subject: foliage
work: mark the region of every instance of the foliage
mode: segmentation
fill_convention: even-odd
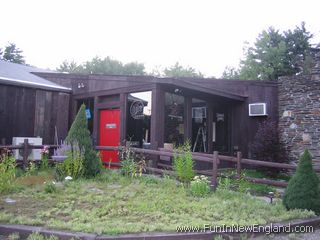
[[[140,178],[128,178],[118,174],[116,170],[109,170],[105,175],[106,181],[98,181],[94,179],[81,179],[63,184],[56,193],[47,194],[36,187],[27,188],[17,193],[8,194],[4,197],[19,200],[19,212],[15,206],[11,206],[0,200],[0,222],[10,224],[40,225],[46,228],[60,229],[100,234],[115,234],[141,232],[170,231],[175,231],[177,224],[186,225],[203,226],[209,222],[214,225],[228,225],[237,224],[246,225],[285,221],[298,218],[306,218],[315,216],[313,212],[298,210],[287,211],[281,203],[270,204],[245,194],[220,189],[204,198],[196,198],[191,196],[186,188],[176,184],[176,179],[160,179],[156,181],[151,181],[144,176]]]
[[[1,153],[0,160],[0,193],[6,192],[12,189],[14,180],[15,180],[15,172],[16,162],[14,157],[12,156],[10,156],[10,154],[8,150],[5,150],[2,155]]]
[[[295,173],[289,182],[284,195],[283,202],[284,206],[288,209],[305,209],[314,211],[318,216],[320,213],[320,198],[319,179],[316,173],[313,168],[312,163],[312,157],[307,149],[300,158],[297,169]]]
[[[244,49],[245,58],[240,63],[239,69],[228,67],[225,70],[223,74],[224,78],[234,79],[255,80],[276,80],[281,76],[292,75],[300,73],[309,73],[311,64],[310,63],[311,50],[310,40],[313,36],[305,29],[305,24],[303,21],[300,27],[296,26],[294,30],[288,30],[281,33],[272,27],[261,32],[256,40],[253,47],[246,46]]]
[[[43,149],[41,149],[41,169],[43,170],[47,170],[49,167],[49,147],[47,146],[43,146]]]
[[[267,175],[256,171],[250,170],[243,170],[242,174],[240,179],[234,179],[235,173],[234,171],[225,171],[221,173],[222,177],[219,178],[219,182],[218,187],[220,189],[237,191],[238,192],[245,193],[249,193],[247,192],[257,195],[264,195],[269,193],[270,192],[276,192],[276,189],[274,187],[263,184],[253,183],[248,181],[243,177],[247,176],[260,178],[264,178],[268,176]]]
[[[191,67],[184,67],[177,62],[176,61],[175,65],[169,67],[164,69],[164,76],[169,77],[196,77],[203,78],[203,74],[200,72]]]
[[[125,147],[120,151],[121,167],[121,173],[125,176],[135,177],[136,176],[142,176],[142,173],[146,171],[145,170],[146,164],[143,156],[138,156],[140,155],[135,154],[131,147]]]
[[[177,177],[181,182],[189,184],[195,175],[193,167],[194,167],[194,162],[192,156],[191,148],[190,143],[191,142],[187,141],[183,145],[176,148],[174,150],[175,153],[173,161],[173,168]]]
[[[75,179],[82,177],[84,173],[84,160],[83,155],[79,150],[77,146],[73,146],[73,151],[68,154],[68,156],[62,164],[63,175],[71,176],[74,180]]]
[[[145,68],[144,63],[132,62],[125,64],[117,60],[115,60],[109,57],[103,58],[98,57],[94,57],[93,59],[82,64],[78,64],[73,61],[65,61],[56,69],[61,72],[77,73],[84,74],[100,74],[121,75],[145,75]]]
[[[37,169],[38,171],[36,163],[32,160],[28,162],[28,165],[26,169],[25,175],[28,176],[36,175],[37,173]]]
[[[83,175],[86,177],[93,177],[99,173],[102,169],[102,165],[101,161],[99,157],[99,153],[94,150],[91,139],[89,131],[87,127],[87,120],[85,110],[86,106],[82,104],[74,121],[68,133],[66,140],[65,139],[66,144],[70,144],[71,148],[71,158],[69,161],[75,160],[77,163],[71,165],[78,165],[83,158]]]
[[[4,51],[2,52],[1,48],[0,51],[0,59],[3,60],[8,61],[13,63],[24,64],[25,64],[24,56],[20,54],[23,52],[18,48],[17,48],[16,44],[12,43],[8,43],[7,47],[6,45]]]
[[[255,159],[266,161],[283,162],[287,162],[288,158],[287,153],[282,143],[279,138],[278,132],[278,128],[277,123],[269,119],[268,119],[260,123],[252,144],[250,145],[251,149],[252,157]],[[276,170],[273,168],[273,173]]]
[[[45,185],[44,189],[45,193],[56,193],[57,191],[56,184],[53,180],[52,182],[45,183]]]
[[[199,197],[203,197],[209,194],[210,192],[209,182],[208,177],[207,177],[203,175],[199,176],[195,176],[191,182],[190,187],[191,192],[193,196]]]
[[[56,149],[54,151],[54,155],[57,156],[67,156],[69,151],[71,151],[71,147],[70,145],[65,143],[65,141],[63,141],[60,146]]]

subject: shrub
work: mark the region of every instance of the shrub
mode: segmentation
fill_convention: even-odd
[[[73,150],[73,154],[70,152],[67,158],[63,163],[62,165],[62,169],[65,175],[71,176],[74,180],[75,179],[82,177],[84,172],[84,161],[83,156],[82,156],[80,151],[75,149]]]
[[[203,175],[199,176],[195,176],[191,182],[190,186],[191,194],[197,197],[203,197],[209,194],[210,190],[208,177],[207,177]]]
[[[15,158],[12,156],[10,156],[9,151],[4,151],[4,152],[0,157],[0,193],[8,191],[12,188],[12,184],[13,184],[15,178],[15,174],[16,170],[15,169],[16,165]]]
[[[68,133],[68,135],[65,141],[66,143],[71,145],[71,158],[76,161],[80,160],[78,154],[74,152],[74,146],[77,145],[80,152],[80,156],[83,156],[83,175],[86,177],[93,177],[97,175],[102,170],[102,164],[98,152],[94,150],[91,139],[89,131],[87,127],[87,120],[85,110],[85,106],[86,105],[82,104],[74,121]]]
[[[180,146],[174,150],[175,153],[173,161],[173,168],[177,177],[181,182],[189,184],[195,175],[193,168],[194,166],[194,162],[192,156],[191,147],[189,142],[188,141],[183,144],[185,145]]]
[[[316,173],[313,168],[312,163],[312,158],[308,150],[305,150],[304,154],[300,158],[296,172],[290,180],[287,187],[284,195],[283,202],[284,206],[288,209],[305,209],[314,211],[318,216],[320,213],[320,200],[319,179]]]
[[[288,161],[287,153],[282,143],[280,142],[278,134],[278,128],[276,122],[275,122],[268,119],[260,123],[257,131],[255,135],[253,143],[251,145],[251,152],[254,158],[259,160],[268,161],[284,162]]]

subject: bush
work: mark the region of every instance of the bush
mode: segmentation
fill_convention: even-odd
[[[198,197],[203,197],[209,194],[210,190],[208,177],[207,177],[203,175],[199,176],[195,176],[193,180],[192,179],[190,187],[191,193],[192,195]]]
[[[89,131],[87,127],[87,120],[85,110],[85,106],[86,105],[82,104],[74,121],[68,133],[68,135],[65,141],[66,143],[71,145],[71,158],[75,160],[75,161],[79,161],[79,156],[74,150],[74,146],[78,146],[80,152],[80,156],[83,156],[83,175],[88,178],[96,176],[102,170],[102,164],[98,152],[94,150],[91,139]]]
[[[8,191],[12,188],[13,183],[15,179],[15,175],[16,169],[15,171],[16,164],[15,159],[12,155],[11,157],[8,151],[4,151],[4,152],[0,157],[0,193]]]
[[[260,123],[253,142],[250,146],[251,146],[251,152],[254,158],[260,160],[266,161],[287,162],[288,158],[287,153],[283,145],[279,140],[277,123],[268,119]]]
[[[133,177],[138,176],[142,176],[142,173],[145,172],[146,163],[143,155],[136,154],[131,148],[132,147],[125,147],[120,151],[121,167],[121,173],[125,176],[129,176]]]
[[[74,146],[73,154],[70,152],[67,158],[63,163],[62,166],[61,166],[64,173],[64,175],[70,176],[74,179],[76,179],[82,177],[84,172],[84,161],[83,156],[82,156],[80,151],[78,150],[76,146]]]
[[[300,158],[296,172],[290,180],[287,187],[284,195],[283,202],[284,206],[288,209],[305,209],[314,211],[318,216],[320,213],[320,200],[319,179],[316,173],[313,168],[312,163],[312,158],[308,150],[305,150],[304,154]]]
[[[173,168],[177,177],[181,182],[189,184],[195,175],[193,168],[194,166],[194,162],[192,156],[191,147],[189,142],[187,140],[184,145],[180,146],[174,150],[175,153],[173,161]]]

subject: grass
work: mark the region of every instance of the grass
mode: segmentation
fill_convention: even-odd
[[[193,197],[187,189],[180,185],[174,180],[167,178],[160,179],[152,176],[144,176],[137,178],[131,178],[120,176],[116,171],[107,171],[106,173],[92,180],[81,180],[61,183],[56,185],[57,190],[51,193],[45,192],[45,185],[36,183],[23,188],[20,191],[0,196],[0,223],[23,224],[43,226],[48,228],[77,231],[100,234],[113,234],[160,231],[175,231],[177,226],[186,225],[197,225],[211,224],[218,225],[225,224],[229,225],[234,224],[246,225],[255,224],[263,224],[299,218],[306,218],[314,216],[313,212],[297,210],[287,211],[280,202],[274,204],[270,204],[246,194],[223,189],[219,189],[215,192],[204,198]],[[9,204],[4,202],[5,197],[16,200],[16,204]]]

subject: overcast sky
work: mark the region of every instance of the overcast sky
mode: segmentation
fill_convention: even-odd
[[[2,47],[9,42],[16,43],[19,48],[23,50],[27,63],[38,67],[56,69],[65,59],[80,62],[88,60],[95,56],[105,57],[110,56],[123,62],[137,61],[145,64],[148,71],[157,66],[169,66],[178,61],[183,65],[194,67],[208,76],[220,77],[226,65],[237,66],[242,55],[242,50],[245,40],[252,44],[261,31],[271,26],[281,30],[293,29],[297,25],[304,21],[308,30],[315,35],[313,42],[320,42],[320,16],[319,12],[320,0],[271,0],[265,1],[251,0],[213,0],[209,1],[201,0],[99,0],[49,0],[0,0],[1,11],[0,32],[0,43]]]

